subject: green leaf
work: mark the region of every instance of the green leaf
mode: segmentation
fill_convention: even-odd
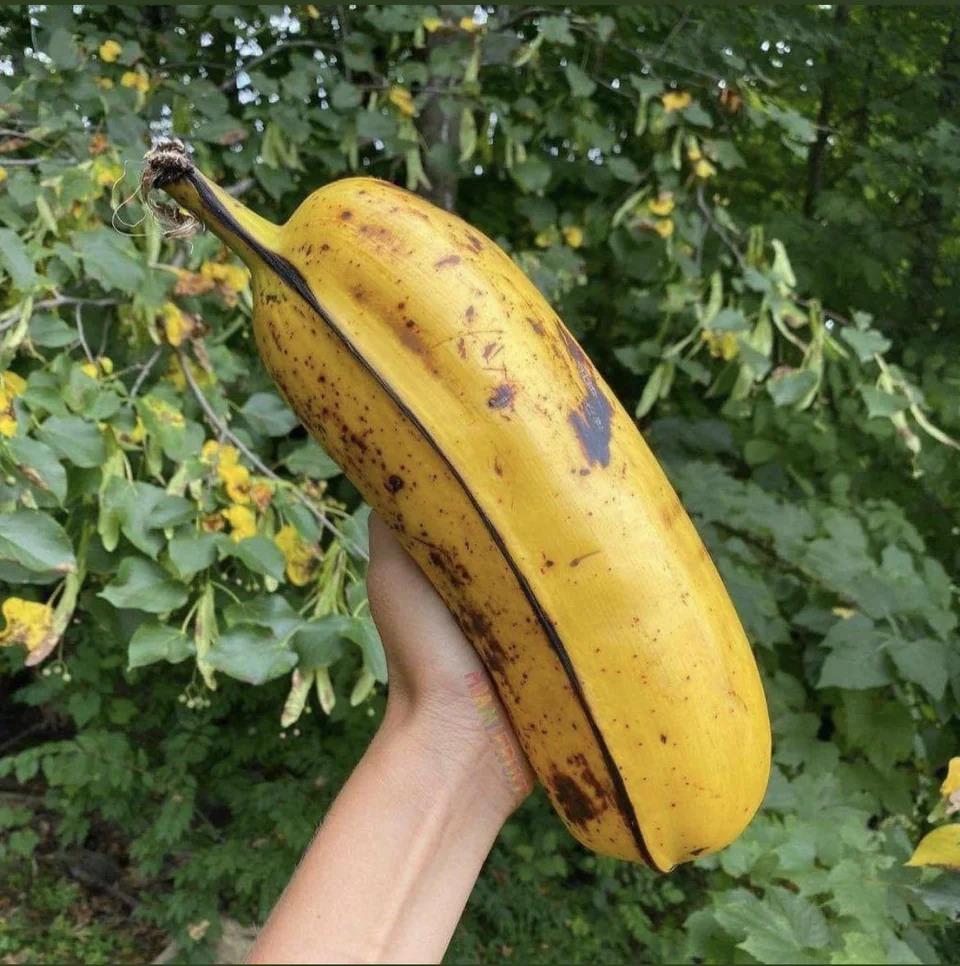
[[[682,114],[684,118],[688,123],[699,126],[709,128],[713,126],[713,120],[711,116],[697,101],[693,101],[690,105],[683,109]]]
[[[167,572],[151,561],[141,557],[127,557],[120,564],[116,576],[99,595],[118,608],[132,609],[157,614],[167,613],[182,606],[188,600],[188,590],[172,580]]]
[[[943,697],[949,677],[949,652],[946,644],[936,639],[926,638],[907,640],[891,638],[888,647],[888,652],[899,672],[907,680],[917,684],[925,690],[933,699],[938,701]]]
[[[76,569],[76,560],[72,545],[64,529],[48,515],[37,510],[21,509],[0,514],[0,560],[10,562],[37,573],[70,573]]]
[[[346,81],[339,81],[333,89],[330,98],[331,105],[336,111],[349,112],[354,110],[362,104],[362,92],[353,84]]]
[[[822,642],[830,651],[821,670],[818,687],[837,687],[856,690],[882,686],[891,683],[891,678],[882,645],[883,640],[872,621],[861,615],[856,615],[848,619],[839,621],[833,626]]]
[[[28,292],[38,284],[38,276],[35,270],[33,262],[23,242],[15,232],[7,228],[0,228],[0,265],[11,278],[15,288],[23,292]]]
[[[567,64],[565,69],[566,77],[572,93],[574,97],[583,98],[589,98],[595,90],[597,85],[580,67],[571,62]]]
[[[766,383],[768,392],[778,407],[794,405],[804,399],[813,388],[817,385],[818,379],[816,374],[809,370],[801,370],[780,374],[774,374]]]
[[[286,435],[299,424],[297,417],[275,392],[260,392],[252,395],[240,410],[254,432],[260,435],[271,436],[281,436]]]
[[[539,30],[547,42],[571,45],[576,42],[570,29],[568,16],[562,15],[542,16],[539,21]]]
[[[50,493],[61,503],[65,500],[67,492],[67,482],[65,470],[50,447],[28,437],[15,437],[10,439],[7,445],[20,473],[33,484]]]
[[[152,558],[158,554],[164,543],[162,535],[153,531],[176,526],[193,520],[197,510],[192,502],[184,498],[169,494],[165,490],[147,483],[129,481],[122,477],[113,476],[109,480],[101,498],[100,513],[101,523],[107,526],[109,521],[116,525],[133,545]]]
[[[340,475],[341,469],[324,451],[315,441],[311,440],[306,443],[290,451],[284,458],[284,464],[291,473],[315,479],[327,479]]]
[[[343,640],[348,637],[356,618],[342,614],[330,614],[318,619],[303,623],[293,636],[291,643],[299,658],[299,666],[306,669],[312,669],[331,666],[341,657],[343,650]]]
[[[282,553],[273,541],[262,535],[257,535],[245,539],[233,544],[232,555],[239,559],[253,572],[271,577],[277,580],[282,580],[285,572],[285,560]]]
[[[532,193],[545,189],[549,183],[552,175],[552,168],[550,164],[538,156],[534,155],[527,158],[524,162],[514,165],[511,172],[512,176],[523,191]]]
[[[60,417],[54,416],[47,419],[37,431],[37,436],[50,447],[57,455],[80,467],[89,468],[102,466],[106,458],[106,449],[101,431],[95,424],[77,416]]]
[[[255,625],[272,630],[276,636],[282,640],[286,640],[305,624],[304,619],[296,612],[285,598],[278,594],[257,596],[240,603],[235,602],[228,605],[223,613],[229,626],[244,624]]]
[[[259,685],[289,672],[297,664],[297,655],[279,638],[266,628],[249,625],[240,625],[222,634],[207,653],[206,660],[213,668],[248,684]]]
[[[746,331],[750,326],[742,310],[728,307],[720,310],[712,319],[704,323],[704,328],[713,331]]]
[[[129,670],[163,661],[175,664],[181,662],[195,653],[195,647],[192,638],[185,634],[182,629],[163,625],[157,622],[148,620],[141,624],[129,642],[127,666]]]
[[[634,162],[629,158],[615,155],[606,160],[606,164],[610,171],[617,179],[630,183],[636,182],[640,176],[639,170]]]
[[[135,294],[145,281],[146,275],[139,255],[130,238],[108,227],[99,227],[94,229],[74,232],[72,237],[76,249],[82,260],[87,274],[99,282],[106,289],[117,289],[128,294]]]
[[[848,326],[843,326],[840,331],[840,338],[853,348],[861,362],[867,362],[876,354],[884,354],[891,346],[891,342],[876,330],[870,329],[859,329]]]
[[[29,337],[33,345],[44,348],[61,348],[74,342],[77,338],[77,332],[58,316],[49,312],[38,312],[32,316],[29,326]]]
[[[353,619],[350,625],[345,631],[344,636],[359,646],[363,654],[364,666],[378,682],[385,683],[387,679],[387,668],[385,654],[381,640],[373,621],[368,617],[359,617]]]
[[[859,388],[867,408],[869,418],[882,417],[887,418],[910,407],[909,400],[904,396],[888,393],[871,386],[864,386]]]
[[[196,574],[210,566],[216,561],[218,540],[215,534],[202,532],[176,536],[169,542],[168,549],[170,560],[177,572],[183,579],[188,580]]]

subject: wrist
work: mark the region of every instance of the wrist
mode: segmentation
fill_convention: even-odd
[[[533,789],[533,777],[529,765],[517,742],[511,725],[485,673],[478,671],[465,674],[459,694],[420,695],[414,701],[399,691],[390,695],[381,731],[386,740],[416,748],[434,793],[442,797],[449,791],[472,801],[475,812],[499,824],[503,823]]]

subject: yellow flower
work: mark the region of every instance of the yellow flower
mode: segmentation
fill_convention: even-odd
[[[10,438],[16,435],[18,430],[18,423],[16,418],[10,410],[4,409],[0,413],[0,433],[3,437]]]
[[[101,60],[107,63],[112,63],[117,60],[122,50],[121,46],[117,41],[110,39],[102,43],[99,48],[99,56]]]
[[[703,156],[699,146],[696,141],[692,141],[687,149],[687,158],[692,163],[698,162]]]
[[[669,113],[682,110],[688,106],[692,101],[691,95],[687,92],[665,92],[661,98],[665,112]]]
[[[423,26],[428,33],[433,33],[443,25],[443,19],[436,17],[425,17],[422,21]]]
[[[406,88],[399,86],[392,86],[388,94],[388,99],[405,117],[412,117],[417,113],[412,96]]]
[[[282,553],[286,561],[286,571],[289,581],[296,586],[303,586],[308,583],[311,578],[315,565],[316,557],[313,546],[303,539],[299,533],[293,526],[288,524],[282,527],[275,537],[274,541]]]
[[[145,94],[150,89],[150,83],[148,77],[143,73],[136,71],[126,71],[121,78],[121,85]]]
[[[739,346],[735,334],[731,332],[723,332],[703,331],[700,336],[706,343],[711,356],[728,361],[736,357],[739,351]]]
[[[228,496],[236,504],[250,504],[250,472],[245,466],[238,464],[227,464],[221,459],[218,469],[218,476],[221,481]]]
[[[223,511],[223,515],[231,527],[231,539],[236,542],[257,535],[256,518],[253,512],[249,507],[237,504],[233,504]]]
[[[568,246],[575,249],[581,247],[583,240],[583,230],[580,226],[570,225],[562,229],[563,236]]]
[[[0,183],[6,180],[8,176],[7,171],[3,166],[0,166]]]
[[[674,232],[674,222],[668,218],[666,219],[660,219],[654,223],[654,229],[661,238],[666,239],[672,236]]]
[[[221,444],[215,440],[210,439],[205,441],[201,448],[200,459],[204,464],[212,466],[218,462],[221,448]]]
[[[675,204],[672,192],[661,192],[656,199],[649,201],[649,209],[652,214],[658,217],[666,217],[674,210]]]
[[[178,348],[192,332],[193,326],[191,319],[173,302],[166,302],[161,309],[161,315],[164,333],[169,344]]]
[[[114,88],[114,83],[112,79],[107,77],[97,77],[96,82],[97,86],[104,90],[110,90]]]
[[[0,374],[0,391],[4,392],[11,397],[16,397],[22,395],[26,388],[26,379],[13,372],[8,370]]]
[[[2,612],[6,625],[0,636],[0,645],[7,646],[15,644],[24,644],[30,653],[46,648],[48,653],[50,647],[56,640],[53,624],[54,612],[49,605],[26,600],[18,597],[10,597],[5,600],[2,606]]]
[[[482,29],[482,25],[474,21],[472,17],[462,17],[459,22],[459,26],[461,30],[470,33],[475,33]]]
[[[81,365],[81,370],[92,379],[97,379],[99,372],[98,368],[94,362],[87,362]]]
[[[698,160],[694,167],[694,172],[698,178],[707,179],[716,174],[716,169],[710,162],[705,159]]]

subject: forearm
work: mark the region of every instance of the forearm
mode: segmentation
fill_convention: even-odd
[[[481,867],[500,828],[516,801],[503,776],[496,745],[485,736],[449,734],[438,744],[436,724],[421,714],[400,712],[389,715],[334,804],[253,949],[248,962],[435,962],[441,960]],[[504,793],[490,792],[500,783]]]

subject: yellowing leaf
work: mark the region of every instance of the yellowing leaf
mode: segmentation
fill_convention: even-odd
[[[928,866],[960,870],[960,824],[949,824],[934,829],[923,838],[906,865],[924,867]]]
[[[575,249],[581,247],[584,238],[583,229],[579,226],[571,225],[563,228],[562,231],[565,242],[570,247]]]
[[[100,59],[107,63],[112,63],[117,60],[122,49],[121,45],[116,40],[108,39],[101,44],[98,51]]]
[[[104,90],[110,90],[115,86],[113,80],[107,77],[97,77],[96,82],[97,86]]]
[[[669,113],[682,110],[688,106],[692,101],[691,95],[687,92],[665,92],[661,98],[664,110]]]
[[[7,179],[8,175],[7,171],[4,167],[0,166],[0,183],[4,182]]]
[[[388,99],[405,117],[412,117],[417,113],[412,96],[406,88],[399,86],[392,86],[388,94]]]
[[[422,19],[422,24],[425,30],[429,33],[433,33],[443,25],[443,19],[436,17],[426,17]]]
[[[649,202],[649,209],[652,214],[658,217],[665,217],[671,214],[675,206],[674,198],[672,192],[661,192],[657,197]]]
[[[25,645],[31,657],[31,664],[36,664],[51,651],[59,638],[54,629],[54,611],[49,605],[26,600],[18,597],[10,597],[5,600],[2,606],[2,612],[6,625],[0,636],[0,646]]]
[[[305,7],[305,11],[310,18],[311,19],[318,19],[320,16],[320,12],[316,6],[312,4],[307,4]]]

